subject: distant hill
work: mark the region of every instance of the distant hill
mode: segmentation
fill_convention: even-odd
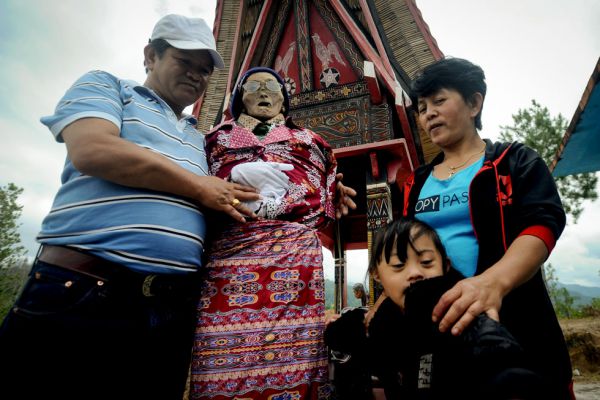
[[[600,287],[595,287],[585,286],[574,284],[564,284],[559,282],[557,286],[566,288],[569,291],[570,295],[574,297],[574,305],[579,306],[583,305],[590,304],[593,298],[600,298]]]
[[[557,286],[566,288],[574,299],[574,306],[578,307],[582,305],[590,304],[593,298],[600,298],[600,287],[593,287],[574,284],[564,284],[559,282]],[[333,309],[334,305],[334,292],[335,284],[333,280],[325,278],[326,304],[326,309]],[[347,287],[348,301],[348,305],[353,307],[360,306],[360,302],[352,294],[352,287],[355,282],[349,282]]]

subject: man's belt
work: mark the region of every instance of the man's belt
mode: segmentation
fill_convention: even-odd
[[[146,274],[135,272],[124,266],[100,258],[85,252],[61,246],[42,245],[37,257],[39,261],[88,276],[105,283],[109,283],[115,286],[133,290],[132,295],[140,293],[145,297],[161,296],[166,295],[170,297],[188,297],[199,292],[200,282],[192,275],[158,274]]]

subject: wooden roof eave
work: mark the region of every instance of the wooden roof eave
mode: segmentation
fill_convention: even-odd
[[[435,39],[431,33],[427,24],[424,20],[420,11],[416,5],[415,0],[405,0],[409,10],[411,13],[415,22],[430,50],[434,58],[438,60],[444,57],[443,52],[439,48]]]
[[[218,0],[216,5],[215,14],[215,20],[213,26],[213,35],[215,39],[215,43],[218,41],[220,29],[220,25],[223,13],[223,0]],[[199,117],[206,91],[205,91],[194,104],[192,114],[197,120]]]
[[[400,82],[408,93],[411,82],[417,72],[438,59],[443,58],[443,54],[438,47],[414,0],[364,0],[367,4],[385,52]],[[429,162],[439,152],[439,148],[432,143],[425,131],[418,127],[418,123],[414,117],[419,133],[415,135],[415,140],[420,147],[423,157],[422,162]],[[410,104],[410,99],[405,101],[405,105]]]
[[[389,75],[395,77],[394,70],[391,65],[385,48],[382,40],[379,34],[379,31],[376,26],[371,13],[370,8],[366,0],[360,0],[359,3],[361,7],[362,12],[364,16],[368,27],[375,43],[377,50],[385,68]]]
[[[405,96],[397,92],[404,92],[394,76],[389,74],[380,56],[371,45],[362,31],[348,12],[340,0],[330,0],[330,4],[348,31],[367,60],[373,62],[377,73],[381,78],[388,91],[394,94],[395,98],[403,100],[409,96]],[[398,103],[395,108],[402,126],[402,131],[405,132],[405,137],[409,145],[409,149],[412,160],[418,164],[418,156],[416,150],[416,145],[412,136],[410,125],[404,104],[398,106]]]
[[[390,62],[407,88],[416,73],[424,67],[444,56],[440,50],[427,25],[424,21],[420,12],[413,0],[365,0],[369,6],[381,38],[390,58]]]
[[[225,68],[215,70],[207,82],[207,86],[202,98],[198,100],[194,107],[194,114],[198,120],[197,130],[205,132],[211,129],[213,125],[219,122],[223,111],[226,107],[228,100],[228,82],[230,81],[231,71],[236,62],[235,54],[238,50],[240,33],[241,29],[239,23],[244,10],[243,6],[244,0],[237,2],[233,1],[217,0],[215,17],[215,22],[213,26],[213,32],[219,53],[223,57]],[[237,23],[225,23],[222,21],[237,21]],[[205,103],[203,99],[211,99]]]
[[[241,22],[244,14],[245,6],[245,0],[240,0],[238,15],[237,16],[236,31],[232,48],[231,52],[230,63],[228,67],[228,74],[226,84],[225,99],[223,107],[222,113],[225,113],[227,108],[232,87],[232,81],[235,75],[234,70],[235,70],[234,66],[236,65],[236,55],[238,52],[238,47],[240,46],[242,25]]]
[[[251,37],[250,43],[244,55],[243,56],[243,60],[239,70],[236,75],[239,77],[249,69],[251,64],[252,58],[258,46],[259,40],[262,33],[264,29],[268,14],[273,3],[273,0],[266,0],[264,2],[253,32],[252,39]],[[233,88],[237,82],[233,82],[233,77],[230,76],[228,89]]]
[[[373,48],[360,28],[356,24],[352,16],[348,14],[344,6],[340,0],[331,0],[330,3],[332,7],[336,12],[338,16],[348,31],[367,60],[373,62],[374,65],[377,72],[381,77],[383,82],[389,91],[391,93],[395,93],[396,87],[395,80],[392,75],[389,74],[381,58]]]

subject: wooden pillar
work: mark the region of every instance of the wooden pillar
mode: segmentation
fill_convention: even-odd
[[[371,260],[371,255],[373,240],[377,231],[385,226],[392,221],[392,214],[391,193],[389,185],[384,180],[384,182],[367,185],[367,218],[368,240],[368,259]],[[369,281],[369,304],[371,307],[382,292],[374,280],[370,276]]]
[[[346,250],[341,238],[339,222],[338,221],[335,231],[334,259],[335,294],[334,303],[336,313],[340,313],[343,308],[347,306],[347,269]]]

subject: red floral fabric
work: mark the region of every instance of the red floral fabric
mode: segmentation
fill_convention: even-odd
[[[261,160],[293,164],[295,169],[286,172],[290,181],[290,187],[274,219],[249,221],[245,224],[233,223],[224,227],[210,247],[207,274],[198,308],[199,313],[192,359],[191,398],[217,400],[231,399],[306,400],[329,399],[331,392],[327,377],[327,354],[323,339],[325,301],[321,244],[316,231],[334,218],[334,199],[336,162],[330,146],[313,132],[295,127],[290,123],[275,127],[261,140],[243,127],[229,121],[207,136],[206,147],[212,174],[227,179],[232,168],[239,163]]]
[[[294,170],[284,171],[290,180],[290,187],[277,212],[277,219],[299,222],[312,228],[319,228],[335,218],[335,209],[333,203],[333,197],[335,193],[335,177],[337,164],[331,148],[323,139],[312,131],[296,127],[289,119],[287,124],[276,126],[261,140],[249,130],[233,121],[227,121],[206,136],[206,148],[211,174],[224,178],[228,177],[232,168],[239,163],[251,161],[267,161],[293,164]]]

